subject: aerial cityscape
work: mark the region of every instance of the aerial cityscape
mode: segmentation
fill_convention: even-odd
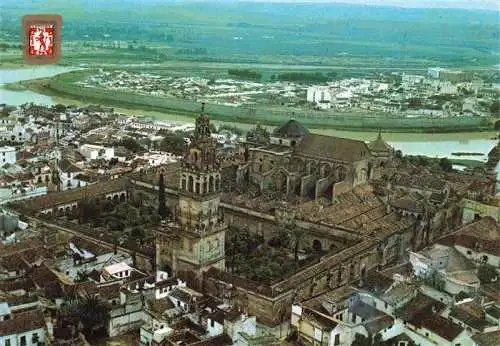
[[[496,1],[428,1],[245,1],[147,0],[51,2],[4,0],[0,13],[0,346],[52,345],[225,346],[309,345],[314,346],[500,346],[500,25]],[[56,14],[61,22],[33,26],[33,22]],[[29,14],[29,28],[23,27]]]

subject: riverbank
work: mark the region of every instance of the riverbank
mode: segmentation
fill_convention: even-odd
[[[378,132],[381,128],[384,132],[407,133],[445,133],[468,132],[483,132],[492,130],[491,119],[475,117],[447,118],[434,118],[430,117],[412,118],[399,117],[392,115],[377,115],[363,116],[358,113],[329,113],[309,111],[297,108],[256,105],[251,111],[245,107],[233,107],[221,105],[209,104],[211,118],[216,121],[252,125],[257,122],[270,126],[278,126],[293,117],[311,129],[345,131]],[[143,112],[153,112],[191,119],[196,116],[199,108],[199,103],[194,101],[171,97],[161,97],[97,88],[91,88],[78,86],[73,83],[89,72],[66,72],[54,78],[48,78],[19,82],[7,85],[8,90],[28,90],[54,97],[73,100],[85,103],[95,103]]]

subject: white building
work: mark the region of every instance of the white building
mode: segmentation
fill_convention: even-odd
[[[97,145],[87,144],[83,144],[79,149],[80,153],[88,160],[92,160],[103,159],[108,161],[114,158],[114,147],[108,147]]]
[[[0,147],[0,151],[1,165],[7,164],[5,163],[13,164],[17,161],[16,156],[16,150],[14,147],[6,146],[2,146],[4,147]]]
[[[135,269],[130,266],[126,263],[125,262],[121,262],[119,263],[113,264],[105,267],[102,274],[103,280],[103,281],[110,278],[119,279],[124,279],[130,277],[131,274]]]
[[[42,311],[36,310],[30,310],[16,313],[12,318],[6,320],[0,321],[0,346],[23,346],[44,344],[46,336],[46,325]]]
[[[428,69],[427,73],[429,77],[436,79],[439,79],[440,77],[440,72],[444,69],[437,67],[433,68],[428,68]]]
[[[58,170],[60,181],[60,187],[62,191],[87,186],[88,184],[86,181],[80,180],[79,181],[78,176],[84,172],[84,170],[72,163],[66,159],[63,159],[58,162]]]
[[[330,103],[334,100],[334,95],[330,87],[328,86],[312,86],[307,89],[307,102],[316,103]]]
[[[26,199],[29,199],[46,195],[48,192],[48,188],[45,186],[29,186],[25,187],[21,187],[13,188],[15,187],[5,188],[0,188],[0,204],[4,204]]]

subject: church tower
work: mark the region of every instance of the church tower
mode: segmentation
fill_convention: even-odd
[[[174,272],[189,271],[196,273],[199,280],[201,273],[212,267],[224,270],[225,266],[225,256],[224,243],[227,226],[223,221],[220,205],[221,189],[221,172],[219,163],[216,158],[216,141],[211,137],[210,122],[204,111],[203,103],[201,113],[196,120],[195,132],[192,140],[183,159],[181,172],[179,180],[179,202],[177,211],[178,237],[178,244],[174,261]]]

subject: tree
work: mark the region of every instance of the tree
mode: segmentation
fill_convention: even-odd
[[[171,153],[175,155],[179,156],[183,155],[186,149],[186,143],[182,135],[175,133],[171,132],[166,134],[160,144],[160,150]]]
[[[499,100],[495,100],[490,106],[490,111],[492,115],[496,116],[500,116],[500,102]]]
[[[77,283],[79,283],[88,281],[88,275],[85,271],[81,270],[77,272],[77,276],[75,280],[73,280]]]
[[[370,342],[369,338],[368,338],[361,334],[357,333],[355,334],[355,338],[352,343],[351,346],[371,346],[372,343]]]
[[[439,161],[439,165],[443,171],[448,172],[452,171],[452,164],[450,160],[446,158],[441,158]]]
[[[93,334],[95,330],[99,328],[104,327],[109,317],[107,308],[103,304],[100,299],[94,296],[90,296],[79,302],[79,312],[80,320],[84,328],[87,333]]]
[[[162,220],[166,219],[167,215],[168,217],[168,212],[166,204],[165,191],[164,177],[163,174],[160,174],[159,179],[159,188],[158,201],[159,199],[158,213]]]
[[[144,149],[142,147],[135,139],[128,137],[130,138],[125,138],[119,141],[117,145],[122,146],[131,151],[135,153],[140,151]]]
[[[293,226],[290,233],[291,236],[294,241],[294,258],[297,263],[298,259],[298,253],[300,246],[300,244],[305,235],[305,234],[304,230],[299,227],[295,226]]]
[[[54,107],[55,110],[60,113],[65,111],[66,110],[66,106],[65,106],[61,104],[56,104]]]
[[[500,120],[497,120],[494,124],[494,128],[496,131],[500,131]]]
[[[487,284],[495,281],[498,279],[498,275],[494,267],[490,265],[484,264],[486,265],[481,265],[478,269],[477,275],[479,279],[482,284]]]

